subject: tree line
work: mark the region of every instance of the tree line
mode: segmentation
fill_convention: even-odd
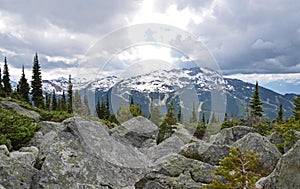
[[[49,111],[64,111],[69,113],[73,112],[72,104],[73,98],[72,99],[73,94],[72,89],[73,86],[71,80],[71,74],[69,77],[67,95],[66,95],[64,90],[61,98],[57,99],[57,94],[56,96],[54,89],[51,95],[47,93],[43,96],[42,81],[42,74],[37,52],[33,61],[32,76],[31,85],[30,85],[25,75],[24,68],[24,64],[22,67],[22,73],[19,81],[15,90],[13,90],[11,84],[9,71],[8,66],[7,59],[5,56],[4,58],[3,77],[0,67],[0,97],[8,98],[12,98],[23,101],[35,107]]]

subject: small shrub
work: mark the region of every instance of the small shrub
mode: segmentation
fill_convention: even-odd
[[[215,175],[222,176],[213,180],[213,182],[204,186],[206,187],[203,188],[210,189],[212,188],[217,189],[240,188],[255,188],[255,184],[259,178],[263,176],[260,164],[258,160],[258,155],[252,151],[248,152],[244,150],[243,151],[237,148],[231,148],[230,151],[229,156],[224,158],[220,162],[220,166],[215,169]]]
[[[36,131],[37,131],[41,128],[36,124],[35,125],[34,120],[25,116],[17,114],[14,112],[2,109],[1,105],[0,107],[0,144],[6,144],[9,149],[10,150],[15,149],[13,150],[18,150],[20,147],[25,146],[29,143],[30,139],[32,138]]]

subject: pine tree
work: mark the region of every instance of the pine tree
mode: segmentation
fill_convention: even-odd
[[[10,96],[12,92],[12,88],[10,82],[10,76],[8,68],[6,56],[4,59],[4,63],[3,78],[3,91],[5,95],[6,96]]]
[[[262,108],[262,104],[263,104],[260,99],[259,94],[259,89],[258,82],[256,82],[255,90],[253,94],[253,96],[250,103],[251,111],[251,115],[257,117],[261,117],[262,115],[263,110]]]
[[[294,99],[294,111],[293,112],[295,120],[300,120],[300,95],[298,96]]]
[[[45,95],[46,102],[45,105],[45,110],[50,111],[51,110],[50,106],[51,108],[51,95],[47,93]]]
[[[278,113],[277,122],[282,123],[283,121],[283,110],[282,105],[281,103],[279,109]]]
[[[179,123],[182,123],[183,121],[183,116],[181,108],[181,106],[179,106],[179,110],[177,115],[177,119]]]
[[[96,114],[99,119],[103,119],[103,114],[102,116],[101,108],[100,99],[98,99],[96,106],[95,110],[96,108]]]
[[[2,82],[2,77],[1,66],[0,69],[0,97],[4,97],[4,94]]]
[[[22,75],[19,81],[17,89],[18,93],[19,97],[20,95],[21,100],[22,100],[29,103],[29,95],[30,87],[25,76],[24,70],[24,66],[22,66]]]
[[[197,123],[198,121],[198,117],[197,112],[195,107],[195,103],[193,101],[193,106],[191,118],[190,119],[190,123]]]
[[[73,85],[71,81],[71,75],[69,75],[69,78],[68,85],[69,83],[68,88],[68,106],[67,104],[68,108],[68,113],[73,113],[73,90],[72,92],[73,88]]]
[[[220,161],[220,166],[215,169],[215,174],[222,176],[225,181],[221,181],[216,177],[212,183],[206,185],[204,188],[226,189],[231,188],[240,188],[242,189],[255,188],[255,184],[258,179],[262,176],[262,172],[261,167],[258,160],[258,155],[252,151],[248,152],[246,150],[242,151],[235,148],[231,148],[230,151],[229,156]]]
[[[67,107],[65,93],[64,90],[61,98],[60,110],[63,111],[67,111]]]
[[[38,59],[38,57],[37,52],[34,58],[33,68],[32,72],[33,72],[31,84],[32,92],[31,90],[32,98],[33,103],[34,101],[34,106],[41,108],[42,108],[43,104],[43,98],[42,83],[42,79],[40,65]]]
[[[173,126],[177,124],[177,121],[175,117],[174,119],[174,101],[172,100],[169,105],[168,110],[166,114],[166,116],[163,122],[160,126],[159,128],[159,132],[157,142],[157,144],[161,143],[164,140],[169,137],[173,134]]]
[[[56,111],[58,108],[58,106],[55,92],[53,89],[52,98],[52,104],[51,108],[52,106],[52,111]]]
[[[132,96],[130,99],[130,104],[129,109],[131,113],[132,116],[135,117],[144,115],[142,113],[141,107],[137,105],[134,104],[134,101]]]

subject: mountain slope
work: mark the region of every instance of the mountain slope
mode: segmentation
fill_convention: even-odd
[[[111,76],[88,83],[74,84],[74,89],[78,89],[82,95],[87,92],[91,109],[94,112],[95,101],[103,99],[108,92],[111,103],[111,111],[116,113],[121,104],[128,104],[131,96],[134,98],[135,103],[140,105],[144,113],[148,116],[151,102],[160,107],[163,113],[167,110],[166,105],[173,99],[176,106],[183,108],[183,113],[188,120],[190,112],[191,114],[193,103],[199,112],[199,116],[201,116],[200,112],[204,112],[207,118],[211,116],[210,111],[222,108],[223,104],[227,104],[226,111],[229,116],[238,117],[245,117],[245,108],[249,108],[250,100],[253,94],[255,85],[235,79],[224,78],[217,72],[208,69],[198,68],[164,70],[150,73],[129,78],[119,78],[115,76]],[[280,103],[283,105],[284,113],[284,117],[291,117],[293,108],[293,99],[296,95],[282,95],[266,88],[260,87],[260,97],[263,102],[264,116],[272,119],[276,118]],[[63,90],[67,90],[68,83],[66,79],[60,78],[61,79],[43,81],[43,87],[44,91],[51,92],[55,90],[57,94],[61,94]],[[222,115],[218,115],[219,119],[222,120]],[[213,107],[218,105],[220,108]],[[176,113],[179,111],[177,107]]]

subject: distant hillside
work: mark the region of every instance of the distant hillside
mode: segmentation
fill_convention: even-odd
[[[137,76],[131,78],[121,79],[115,76],[105,77],[92,82],[77,84],[75,77],[74,84],[74,89],[79,89],[83,95],[83,88],[88,95],[91,110],[94,111],[95,101],[100,100],[108,93],[111,101],[114,101],[111,105],[111,111],[116,112],[121,103],[128,103],[131,96],[135,99],[135,103],[141,105],[144,113],[148,116],[150,102],[151,100],[161,107],[162,112],[166,109],[164,105],[173,99],[178,107],[180,103],[187,120],[192,109],[192,104],[196,102],[196,109],[205,113],[206,117],[210,117],[211,105],[211,92],[216,91],[220,93],[220,97],[225,96],[224,103],[227,103],[226,110],[229,116],[244,117],[246,107],[249,108],[250,100],[253,94],[255,85],[235,79],[223,78],[220,74],[212,70],[201,68],[191,68],[189,69],[182,69],[164,70],[143,75]],[[260,97],[263,102],[264,116],[274,120],[277,116],[279,105],[282,104],[284,111],[284,117],[288,117],[292,116],[293,106],[293,100],[296,95],[291,94],[282,95],[266,88],[260,87]],[[68,81],[64,78],[60,78],[56,80],[43,80],[43,91],[50,93],[55,90],[57,94],[62,94],[63,90],[67,91]],[[222,119],[221,115],[218,119]]]

